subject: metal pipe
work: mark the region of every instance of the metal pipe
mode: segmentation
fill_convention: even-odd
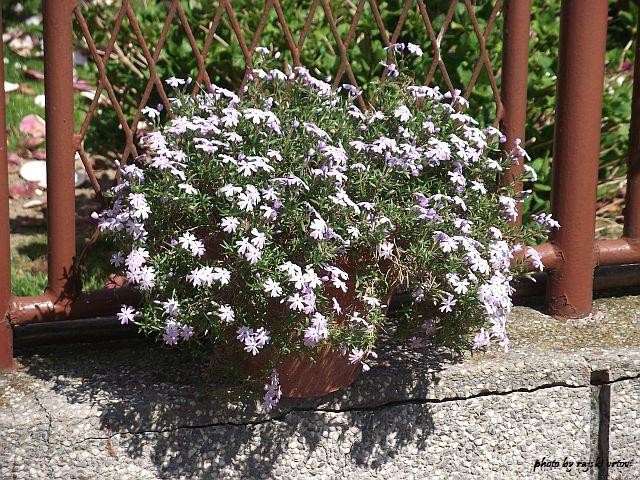
[[[7,143],[6,130],[6,111],[4,83],[4,59],[3,42],[0,42],[0,316],[0,368],[11,368],[13,364],[13,333],[7,317],[9,301],[11,294],[10,243],[9,204]],[[2,5],[0,2],[0,37],[3,33],[2,16]]]
[[[15,348],[50,344],[100,341],[131,338],[143,339],[134,325],[122,325],[116,317],[99,317],[79,320],[60,321],[54,324],[48,323],[41,323],[15,327]]]
[[[530,24],[531,0],[505,0],[503,11],[504,15],[502,69],[502,99],[504,111],[504,115],[501,121],[501,130],[507,139],[503,146],[504,152],[508,154],[513,151],[516,138],[524,142],[526,120]],[[502,184],[507,185],[512,184],[518,177],[522,175],[524,159],[518,158],[519,163],[511,167],[502,178]],[[522,220],[521,215],[521,205],[518,205],[518,217],[515,224],[520,225]],[[517,192],[522,191],[522,181],[515,181],[515,188]]]
[[[596,192],[600,146],[600,135],[608,11],[608,0],[563,0],[561,9],[559,61],[556,116],[552,178],[552,195],[551,200],[553,217],[561,224],[561,228],[553,232],[550,241],[559,248],[563,260],[549,274],[546,304],[549,312],[559,318],[581,318],[591,313],[593,274],[595,263],[594,249]]]
[[[638,30],[636,36],[636,41],[632,103],[632,110],[629,135],[629,144],[627,160],[627,181],[625,198],[624,219],[624,227],[623,236],[631,238],[640,238],[640,15],[638,18]]]
[[[140,301],[140,296],[136,291],[126,288],[115,288],[81,293],[72,299],[66,298],[61,300],[52,295],[47,294],[31,297],[11,297],[8,317],[12,326],[57,321],[98,316],[113,315],[120,309],[121,304],[134,305]]]
[[[74,164],[75,157],[74,138],[73,65],[72,52],[72,21],[76,0],[43,0],[44,33],[43,37],[44,47],[46,142],[47,172],[47,206],[48,272],[47,294],[57,302],[73,295],[73,269],[75,253],[75,207]]]
[[[609,290],[625,288],[637,290],[640,285],[640,264],[635,264],[615,265],[601,266],[595,269],[593,287],[594,291],[602,292]],[[545,295],[548,274],[544,272],[537,272],[533,274],[535,281],[524,279],[518,279],[512,283],[515,291],[513,298],[517,303],[533,299],[533,297],[540,297]]]
[[[618,239],[609,239],[596,242],[596,265],[626,264],[640,262],[640,239],[623,237]]]

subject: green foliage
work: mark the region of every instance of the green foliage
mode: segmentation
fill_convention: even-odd
[[[551,161],[553,141],[556,75],[558,53],[560,0],[533,0],[530,50],[529,101],[526,145],[539,176],[534,193],[525,204],[525,212],[531,213],[546,210],[549,206]],[[632,75],[627,63],[631,58],[637,8],[633,2],[612,2],[607,61],[607,76],[604,94],[602,144],[599,197],[606,201],[618,195],[625,173],[625,160],[630,108]],[[440,52],[444,65],[454,87],[464,90],[468,84],[480,53],[480,45],[463,2],[459,2],[453,9],[450,25],[440,41]],[[386,59],[382,37],[369,2],[365,2],[348,50],[354,80],[366,90],[371,80],[383,73],[379,61]],[[127,115],[132,116],[149,76],[139,43],[125,19],[117,40],[126,57],[131,58],[134,68],[114,58],[109,63],[108,71]],[[223,12],[206,59],[206,67],[212,81],[227,88],[237,89],[243,79],[245,58],[227,14]],[[301,63],[310,67],[316,75],[337,72],[340,64],[339,50],[322,7],[318,5],[300,56]],[[157,71],[161,78],[197,76],[197,63],[186,34],[176,14],[159,57]],[[433,51],[423,17],[415,3],[409,10],[397,42],[412,42],[422,46],[426,55],[411,66],[416,79],[426,79],[433,59]],[[133,0],[132,4],[145,37],[152,52],[160,36],[167,13],[167,3],[159,0]],[[215,17],[217,5],[205,0],[191,0],[181,2],[190,23],[198,48],[202,48],[208,27]],[[495,105],[488,75],[483,66],[470,98],[475,117],[485,124],[492,122],[495,115]],[[264,10],[264,3],[251,0],[235,0],[233,6],[242,36],[250,45]],[[107,28],[113,24],[116,6],[110,8],[94,3],[83,7],[97,44],[106,45],[109,37]],[[283,52],[286,59],[292,64],[287,41],[273,7],[267,17],[258,43]],[[334,1],[330,2],[338,33],[343,41],[347,36],[359,2]],[[284,8],[283,13],[295,41],[299,38],[311,6],[311,0],[296,1],[295,8]],[[502,15],[498,15],[486,41],[488,53],[499,85],[501,56]],[[381,1],[379,9],[388,37],[394,32],[402,15],[403,2]],[[437,35],[446,18],[450,4],[448,0],[426,1],[429,18]],[[473,10],[481,31],[485,30],[494,2],[475,2]],[[430,83],[446,90],[447,85],[441,69],[437,68]],[[105,125],[116,121],[114,113],[105,110]],[[155,105],[161,100],[154,88],[149,104]],[[340,82],[354,83],[346,72]],[[91,63],[86,69],[96,69]]]

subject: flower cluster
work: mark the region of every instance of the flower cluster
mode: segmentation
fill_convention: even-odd
[[[175,88],[174,117],[161,127],[157,110],[146,109],[158,127],[144,139],[147,152],[132,165],[120,166],[122,181],[112,191],[112,207],[94,215],[100,229],[120,239],[124,249],[111,259],[115,267],[123,268],[129,284],[139,287],[146,301],[140,313],[124,305],[119,317],[123,323],[136,321],[145,332],[156,332],[167,344],[207,337],[236,345],[253,357],[266,347],[281,353],[304,352],[311,356],[321,344],[345,353],[345,362],[367,364],[384,321],[388,297],[392,292],[411,291],[412,303],[404,312],[415,331],[410,345],[418,349],[427,335],[448,345],[486,346],[492,338],[508,349],[506,323],[511,304],[514,253],[536,234],[559,225],[548,215],[536,216],[532,225],[519,230],[511,225],[524,195],[500,184],[497,176],[525,154],[518,143],[514,155],[504,155],[499,146],[506,138],[494,127],[483,128],[464,111],[467,102],[459,93],[413,84],[395,63],[384,63],[390,75],[378,90],[376,106],[363,111],[358,105],[360,89],[346,84],[336,90],[301,66],[288,73],[270,67],[263,48],[241,97],[217,85],[193,97],[182,92],[184,80],[173,78],[166,82]],[[281,396],[277,373],[273,373],[263,404],[269,410]],[[394,45],[389,56],[422,53],[418,45]],[[542,269],[540,258],[530,255]]]

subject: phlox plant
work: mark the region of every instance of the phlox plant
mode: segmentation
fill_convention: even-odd
[[[266,349],[273,369],[283,354],[305,354],[312,358],[316,349],[330,347],[345,354],[345,362],[362,363],[364,371],[387,319],[388,300],[391,293],[410,293],[410,303],[400,310],[417,346],[427,337],[454,348],[482,348],[494,339],[508,349],[506,323],[511,304],[512,275],[524,271],[524,262],[513,262],[514,254],[557,223],[546,214],[520,229],[511,226],[525,192],[513,192],[513,186],[501,186],[500,176],[512,162],[526,159],[519,145],[507,156],[499,148],[505,137],[494,127],[480,128],[472,116],[464,113],[467,103],[459,92],[442,92],[437,88],[415,85],[399,66],[403,55],[421,55],[418,45],[392,45],[386,79],[375,86],[375,105],[360,109],[360,91],[348,83],[336,90],[301,66],[287,73],[272,67],[276,61],[265,48],[260,50],[241,96],[217,86],[192,96],[185,91],[189,81],[173,78],[166,80],[175,90],[173,117],[161,126],[157,109],[145,108],[156,128],[143,139],[147,152],[128,165],[119,165],[122,181],[111,190],[112,205],[94,216],[101,230],[114,237],[122,248],[111,261],[144,297],[139,309],[124,305],[119,315],[122,323],[135,322],[142,332],[158,336],[168,345],[207,341],[235,346],[250,357]],[[281,397],[275,368],[268,382],[263,407],[269,410]],[[530,249],[531,262],[542,269],[540,258]]]

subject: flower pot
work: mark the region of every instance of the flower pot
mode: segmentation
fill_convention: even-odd
[[[314,351],[313,360],[303,353],[298,355],[292,354],[281,357],[276,367],[283,397],[292,398],[309,398],[320,397],[348,387],[357,379],[362,370],[362,364],[358,362],[354,364],[349,363],[347,354],[343,354],[325,345],[319,345]],[[327,282],[323,287],[324,293],[330,298],[334,296],[343,309],[343,313],[336,317],[339,324],[345,322],[352,311],[362,306],[362,302],[356,300],[355,292],[358,257],[350,256],[334,263],[345,272],[349,275],[346,293]],[[263,369],[270,359],[268,350],[248,359],[248,374],[254,374]],[[383,301],[384,305],[389,305],[392,295],[388,294]],[[283,307],[278,314],[282,314],[286,307]]]
[[[361,363],[350,364],[346,355],[342,355],[329,347],[320,347],[317,351],[313,362],[305,355],[298,356],[292,355],[285,357],[281,364],[276,367],[278,373],[283,397],[292,398],[310,398],[323,396],[348,387],[356,380],[362,369]]]

